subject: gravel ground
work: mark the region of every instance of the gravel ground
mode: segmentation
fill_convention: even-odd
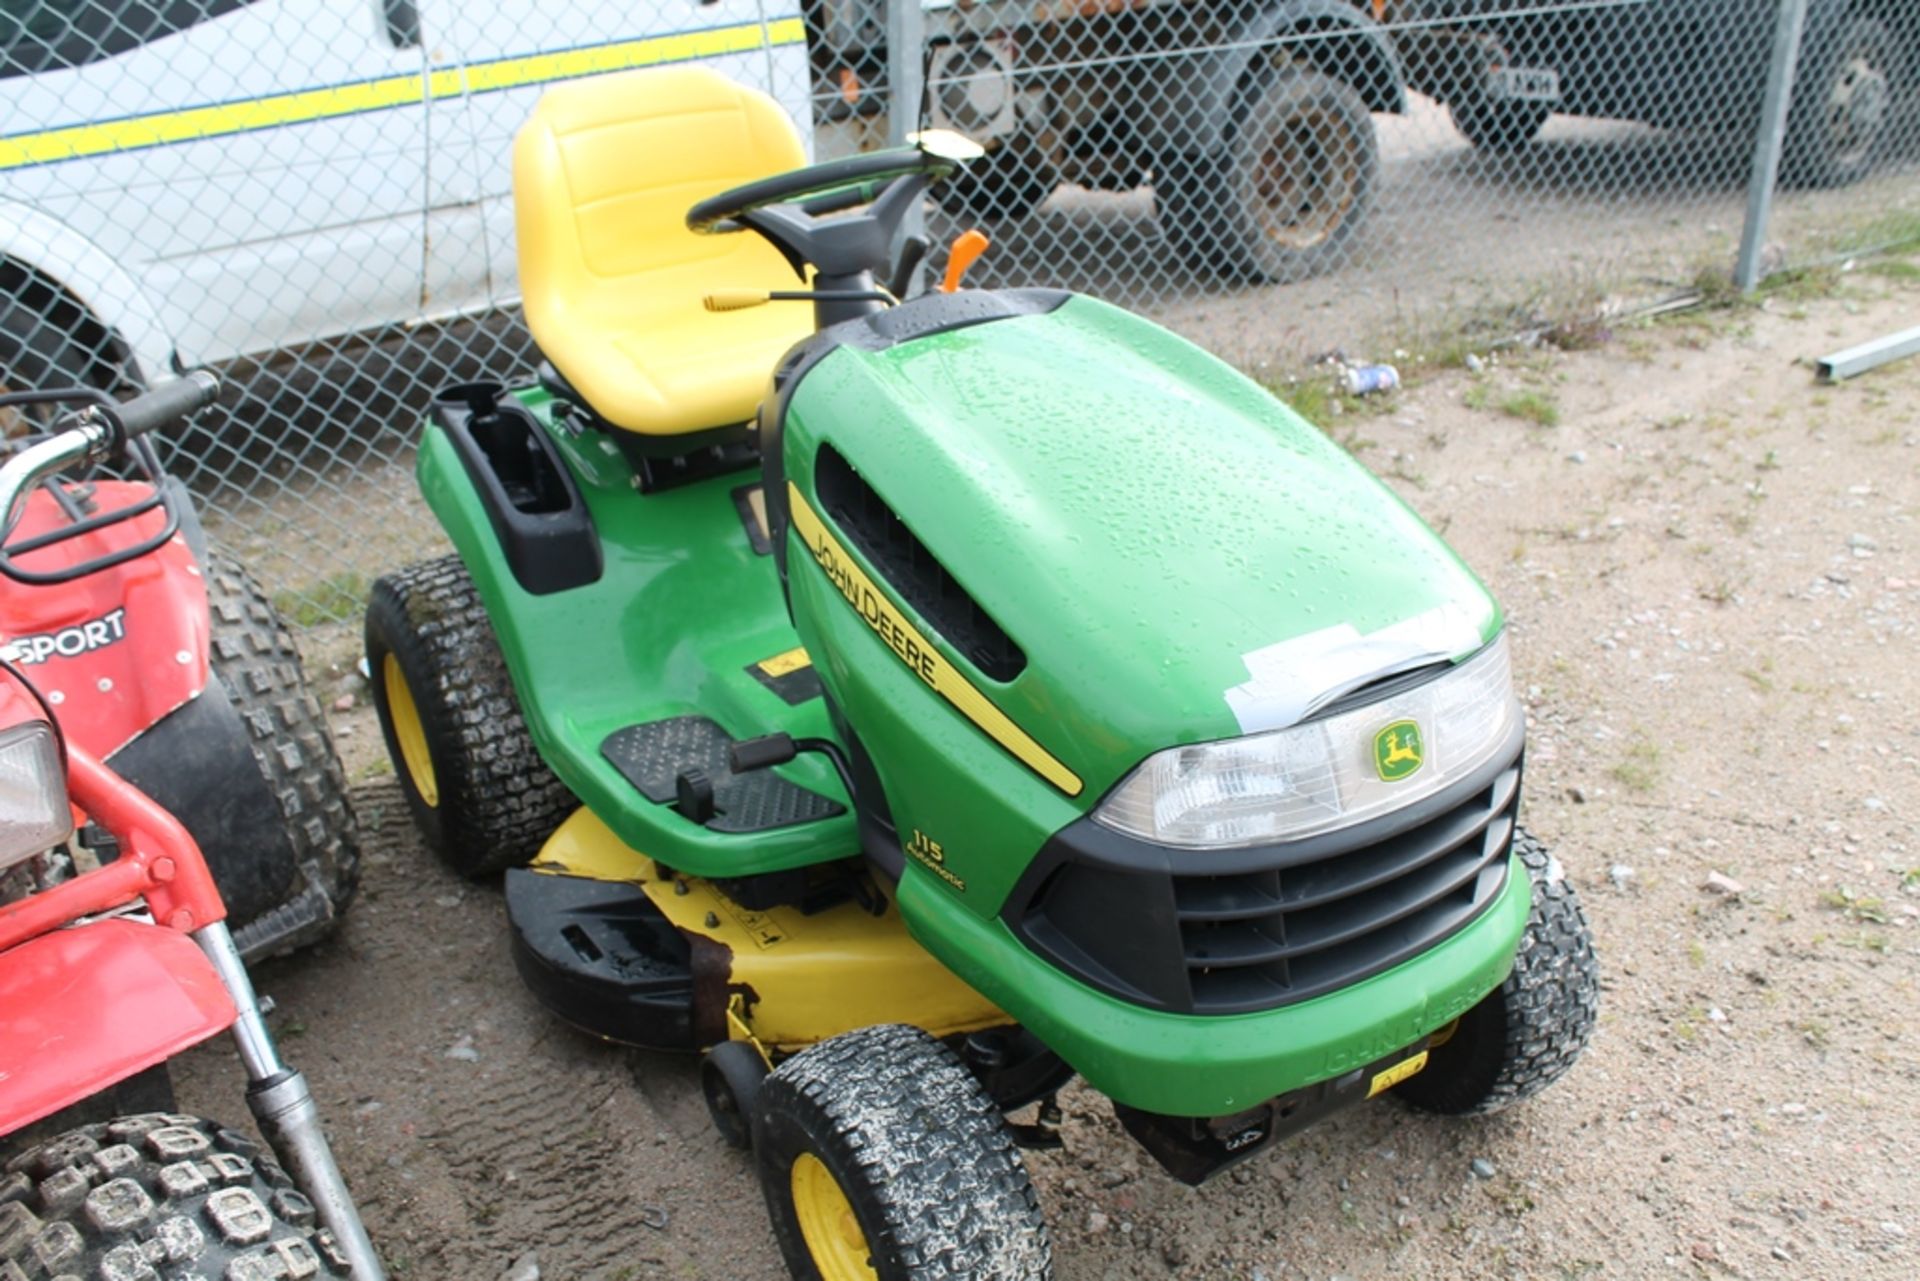
[[[1097,1095],[1070,1091],[1064,1152],[1030,1157],[1063,1281],[1121,1278],[1720,1276],[1910,1278],[1920,1274],[1914,1122],[1920,1114],[1920,786],[1920,654],[1918,359],[1831,389],[1815,385],[1807,358],[1915,323],[1920,263],[1845,275],[1830,291],[1615,333],[1592,350],[1510,352],[1324,423],[1447,535],[1505,602],[1532,727],[1527,824],[1555,846],[1590,910],[1606,982],[1595,1045],[1559,1087],[1504,1116],[1477,1123],[1433,1120],[1381,1102],[1342,1116],[1198,1191],[1175,1185],[1123,1136]],[[537,1009],[512,974],[498,886],[463,884],[432,864],[412,835],[352,665],[354,637],[339,629],[309,638],[323,699],[341,701],[336,720],[367,840],[366,891],[337,940],[261,973],[287,1051],[312,1077],[375,1236],[402,1278],[549,1278],[776,1278],[780,1268],[747,1159],[725,1149],[707,1124],[692,1063],[598,1045]],[[183,1103],[227,1117],[242,1113],[236,1070],[224,1054],[203,1049],[184,1062]]]

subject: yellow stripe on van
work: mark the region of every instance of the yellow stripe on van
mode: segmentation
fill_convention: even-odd
[[[790,18],[764,24],[756,22],[491,61],[419,75],[398,76],[129,117],[117,120],[0,137],[0,171],[347,116],[466,94],[481,94],[600,73],[803,43],[806,31],[802,19]]]

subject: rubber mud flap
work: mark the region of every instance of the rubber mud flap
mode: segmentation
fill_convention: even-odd
[[[256,764],[246,726],[218,681],[210,681],[202,694],[176,709],[107,759],[108,765],[183,823],[201,848],[213,873],[235,929],[281,902],[295,881],[299,863],[278,804]]]
[[[653,904],[644,891],[630,884],[513,868],[505,873],[505,894],[515,964],[524,982],[542,1004],[566,1022],[600,1038],[657,1050],[690,1051],[698,1048],[694,1012],[695,959],[688,941]]]

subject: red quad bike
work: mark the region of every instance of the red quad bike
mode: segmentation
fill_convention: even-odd
[[[15,1136],[0,1159],[0,1280],[259,1281],[385,1277],[322,1131],[305,1077],[285,1065],[265,1024],[210,864],[183,822],[104,762],[92,745],[102,728],[70,713],[78,691],[48,682],[50,656],[131,647],[136,625],[170,633],[174,650],[149,656],[125,675],[145,704],[182,696],[177,669],[206,668],[205,603],[169,584],[187,550],[175,537],[176,518],[159,502],[116,524],[91,516],[71,490],[68,543],[33,547],[34,504],[60,501],[35,488],[53,475],[143,450],[139,437],[212,401],[218,382],[196,373],[119,406],[97,394],[61,393],[59,398],[94,402],[0,466],[0,515],[14,535],[0,560],[8,577],[103,559],[125,579],[124,604],[50,634],[13,637],[12,656],[0,660],[0,875],[19,896],[0,904],[0,1135]],[[172,1055],[231,1028],[249,1081],[248,1104],[272,1150],[201,1119],[162,1111],[120,1116],[35,1142],[18,1132],[150,1073]],[[0,396],[0,408],[54,400],[41,392]],[[117,677],[100,676],[93,693],[111,693]]]
[[[65,734],[183,821],[203,849],[225,901],[237,945],[248,962],[313,942],[335,928],[358,882],[358,843],[343,772],[316,700],[307,689],[293,641],[269,601],[236,561],[207,544],[184,486],[163,474],[151,441],[135,438],[125,450],[127,480],[50,478],[34,485],[0,549],[0,638],[54,706]],[[47,421],[63,406],[106,399],[94,392],[16,392],[25,413],[0,408],[0,420]]]

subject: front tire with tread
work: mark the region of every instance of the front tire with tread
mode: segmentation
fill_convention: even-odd
[[[373,587],[366,617],[365,640],[374,700],[386,742],[414,819],[428,846],[455,872],[480,879],[528,862],[576,803],[537,752],[524,721],[502,653],[471,576],[457,556],[449,556],[381,577]],[[434,795],[427,795],[403,748],[385,675],[391,659],[412,701]]]
[[[884,1281],[1045,1281],[1052,1276],[1050,1245],[1040,1207],[1019,1152],[986,1092],[949,1049],[915,1027],[881,1024],[842,1034],[788,1059],[760,1085],[754,1105],[754,1153],[778,1242],[793,1276],[804,1281],[851,1281],[869,1275]],[[829,1246],[819,1250],[820,1215],[797,1211],[795,1187],[819,1180],[822,1166],[849,1207],[852,1222],[840,1220],[841,1240],[863,1241],[870,1272]]]
[[[1461,1017],[1450,1038],[1432,1050],[1427,1067],[1392,1090],[1396,1099],[1419,1110],[1452,1115],[1493,1114],[1536,1094],[1561,1077],[1579,1057],[1589,1040],[1597,1017],[1599,979],[1589,926],[1575,890],[1544,845],[1524,830],[1516,830],[1512,847],[1525,866],[1531,886],[1532,908],[1511,973],[1504,983]]]
[[[11,1156],[0,1169],[0,1275],[30,1277],[218,1277],[227,1279],[297,1277],[310,1281],[348,1277],[351,1270],[327,1231],[318,1227],[315,1209],[268,1153],[246,1136],[192,1116],[150,1112],[74,1129]]]

